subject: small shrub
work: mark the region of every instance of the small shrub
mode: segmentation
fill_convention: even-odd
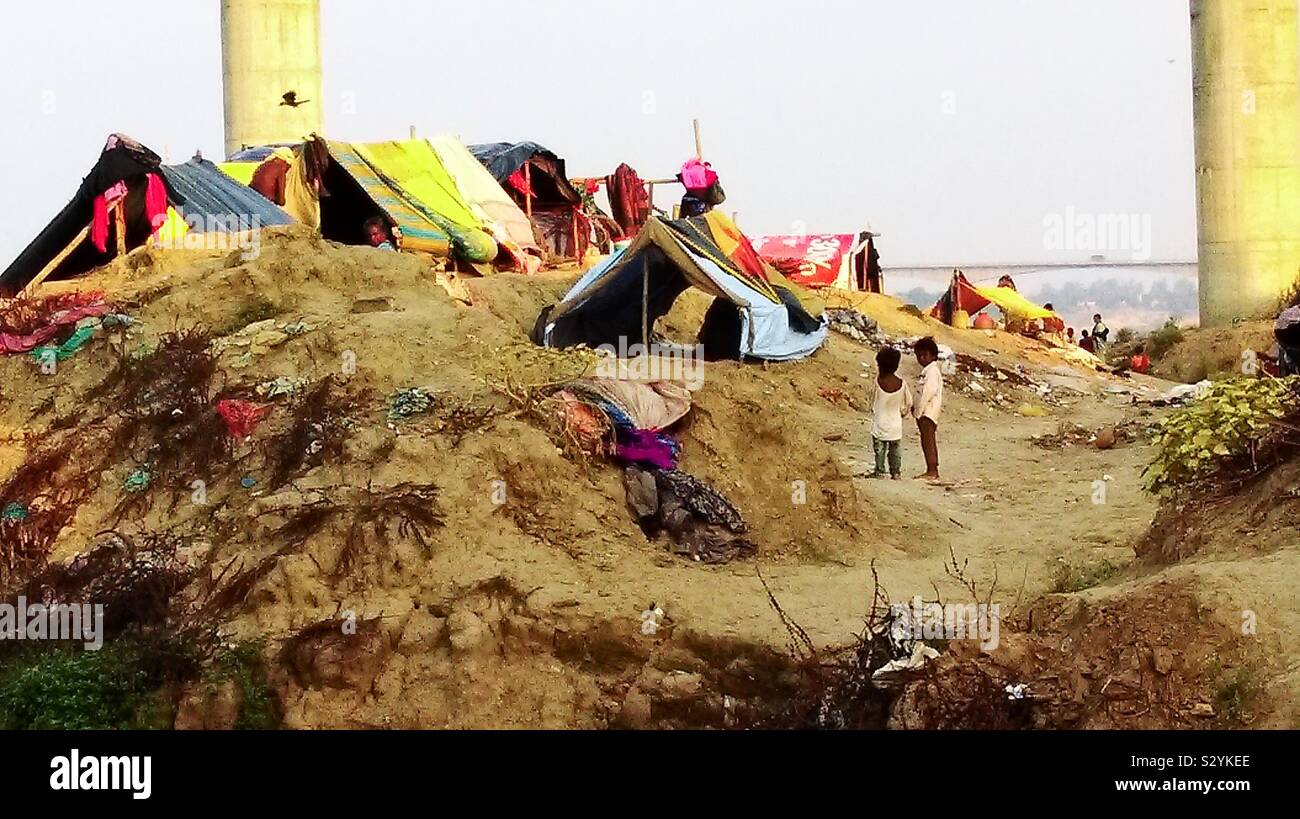
[[[205,679],[213,684],[230,680],[235,682],[240,692],[240,711],[235,727],[242,730],[266,730],[279,728],[282,718],[279,699],[267,678],[262,641],[252,640],[238,643],[217,656]]]
[[[1151,333],[1148,337],[1146,348],[1147,355],[1154,361],[1158,361],[1166,355],[1172,347],[1182,341],[1184,337],[1183,331],[1171,316],[1162,327]]]
[[[1244,723],[1249,715],[1248,711],[1251,703],[1264,689],[1263,683],[1258,679],[1258,675],[1250,667],[1242,667],[1222,678],[1216,688],[1215,697],[1216,711],[1235,723]]]
[[[84,730],[156,727],[150,715],[156,715],[156,694],[162,682],[153,675],[138,646],[128,643],[107,645],[99,651],[60,649],[12,659],[0,674],[0,722],[5,729]]]
[[[1239,377],[1215,383],[1204,396],[1162,420],[1152,440],[1157,451],[1154,460],[1144,471],[1148,491],[1155,492],[1198,487],[1209,483],[1225,469],[1238,472],[1257,469],[1261,458],[1278,440],[1279,428],[1275,422],[1287,416],[1289,407],[1295,403],[1300,375],[1283,379]]]
[[[1067,564],[1059,565],[1053,575],[1053,593],[1070,593],[1077,592],[1100,585],[1115,576],[1123,569],[1123,564],[1105,560],[1089,566],[1074,566]]]

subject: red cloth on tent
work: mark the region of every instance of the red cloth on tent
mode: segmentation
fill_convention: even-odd
[[[158,225],[163,224],[159,217],[165,220],[168,207],[168,196],[165,184],[159,175],[150,173],[146,179],[145,206],[145,215],[150,225]]]
[[[119,181],[95,199],[93,203],[93,217],[90,238],[101,253],[107,251],[108,225],[108,212],[109,206],[124,198],[127,193],[127,186],[123,181]]]
[[[955,281],[929,312],[931,316],[945,322],[950,322],[953,310],[961,310],[973,315],[992,303],[976,291],[963,274],[957,273],[955,277]],[[955,300],[950,304],[950,297],[955,296]]]
[[[93,200],[93,216],[90,237],[96,248],[102,253],[107,252],[108,226],[108,215],[109,207],[125,197],[129,191],[125,181],[120,181]],[[168,197],[165,185],[159,175],[150,173],[146,177],[145,202],[145,213],[150,225],[160,225],[165,218],[168,206]]]
[[[216,410],[225,422],[230,436],[236,438],[243,438],[249,436],[257,425],[270,412],[270,407],[258,405],[247,401],[236,399],[224,399],[216,403]]]
[[[523,168],[519,168],[506,179],[514,188],[522,194],[532,198],[533,194],[527,183]]]
[[[272,156],[259,165],[255,170],[250,182],[250,186],[263,196],[281,207],[285,204],[286,181],[290,167],[289,163],[280,157]]]
[[[651,210],[649,198],[642,180],[634,169],[624,163],[619,165],[607,179],[608,193],[613,218],[628,237],[636,234],[647,220]]]

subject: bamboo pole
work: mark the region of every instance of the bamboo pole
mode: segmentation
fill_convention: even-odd
[[[89,235],[91,228],[91,224],[84,227],[60,253],[53,259],[20,291],[19,295],[33,290],[47,278],[67,257],[71,255]]]
[[[647,356],[649,353],[649,330],[648,307],[648,282],[649,264],[643,264],[642,313],[642,323],[643,335],[642,344]]]
[[[524,166],[525,192],[525,207],[526,215],[531,223],[532,217],[532,196],[531,173],[531,160],[525,162]]]
[[[700,119],[693,119],[693,125],[696,154],[697,159],[703,160],[702,137]]]
[[[126,226],[124,210],[124,198],[118,201],[114,208],[114,216],[116,239],[117,255],[122,256],[126,254]]]
[[[577,207],[572,210],[572,231],[575,257],[581,266],[583,259],[583,255],[580,248],[579,237],[579,217]]]

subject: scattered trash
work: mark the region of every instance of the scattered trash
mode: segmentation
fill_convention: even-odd
[[[873,672],[871,676],[873,684],[879,687],[886,687],[902,681],[893,679],[903,672],[920,670],[925,664],[939,656],[940,652],[923,642],[915,641],[911,645],[910,655],[889,661]]]
[[[95,330],[95,326],[86,326],[77,328],[66,341],[56,346],[42,346],[33,348],[30,353],[33,359],[39,363],[47,362],[52,355],[59,361],[64,361],[75,353],[93,337]]]
[[[246,489],[250,489],[257,484],[257,480],[250,475],[245,475],[240,482],[241,486]]]
[[[1008,696],[1008,699],[1013,701],[1022,700],[1029,694],[1029,689],[1027,685],[1023,683],[1009,684],[1005,686],[1005,690]]]
[[[390,422],[406,419],[418,414],[427,412],[433,407],[434,397],[430,392],[417,387],[400,390],[391,398],[387,417]]]
[[[660,621],[665,617],[665,611],[654,603],[651,603],[649,608],[641,612],[641,633],[645,635],[652,635],[656,634],[660,625]]]
[[[111,313],[102,317],[101,322],[102,327],[109,330],[121,328],[128,328],[137,324],[137,320],[128,315],[119,313]]]
[[[862,343],[881,343],[878,323],[873,319],[855,310],[844,308],[828,308],[823,313],[831,329]]]
[[[650,537],[665,531],[672,540],[671,550],[675,553],[704,563],[723,563],[739,557],[751,556],[757,547],[744,536],[748,529],[739,512],[729,500],[710,485],[681,470],[645,470],[633,464],[624,470],[624,485],[628,504],[642,528]]]
[[[310,382],[306,379],[293,379],[282,376],[275,379],[260,383],[256,388],[257,395],[263,399],[271,399],[294,395],[305,389]]]
[[[1046,408],[1026,403],[1021,403],[1016,410],[1017,414],[1026,417],[1044,417],[1049,414]]]
[[[1166,391],[1156,398],[1147,400],[1143,402],[1158,406],[1181,405],[1201,398],[1214,386],[1210,380],[1203,380],[1194,384],[1180,384]]]
[[[269,407],[238,399],[224,399],[217,402],[215,409],[224,421],[230,436],[238,439],[247,438],[270,411]]]
[[[0,520],[17,521],[25,520],[28,516],[28,512],[25,506],[16,502],[10,502],[4,506],[0,513]]]
[[[1114,426],[1108,426],[1098,430],[1093,441],[1094,446],[1100,450],[1105,450],[1113,448],[1117,441],[1117,432]]]
[[[128,493],[138,493],[147,489],[152,481],[152,475],[148,466],[141,466],[132,472],[125,481],[123,487]]]

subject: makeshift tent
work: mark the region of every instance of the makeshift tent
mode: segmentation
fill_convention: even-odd
[[[200,157],[196,157],[181,165],[163,166],[162,171],[170,189],[179,193],[185,201],[176,210],[192,231],[231,233],[258,229],[262,227],[291,224],[292,220],[282,209],[252,189],[240,184],[220,171],[217,165]]]
[[[526,260],[536,258],[540,262],[540,251],[528,218],[491,174],[458,138],[447,134],[430,139],[430,144],[464,200],[477,218],[504,245],[519,256],[524,268],[530,272],[536,269],[537,264]]]
[[[349,244],[368,244],[363,224],[372,216],[381,216],[401,232],[401,249],[438,256],[452,256],[473,263],[494,262],[502,249],[464,199],[427,139],[371,143],[353,143],[315,138],[290,152],[282,146],[267,154],[260,171],[267,163],[284,162],[288,165],[282,177],[286,200],[292,191],[297,202],[284,204],[296,220],[320,230],[326,238]],[[258,184],[256,171],[252,177],[255,188]]]
[[[709,358],[799,359],[814,352],[827,338],[827,323],[812,314],[790,283],[759,259],[747,239],[726,216],[715,211],[698,218],[665,221],[651,216],[632,243],[583,275],[560,302],[544,311],[534,330],[534,342],[552,347],[645,344],[656,320],[667,313],[680,293],[693,286],[716,298],[707,313],[699,337]]]
[[[75,196],[0,276],[0,295],[13,296],[35,281],[76,276],[109,262],[114,256],[144,244],[161,226],[174,230],[191,213],[200,229],[224,231],[231,225],[239,225],[241,215],[247,225],[255,215],[263,225],[288,223],[288,217],[275,206],[221,175],[212,164],[198,159],[180,166],[163,167],[157,154],[129,137],[117,133],[110,136],[99,158],[81,184]]]
[[[1011,287],[980,287],[973,284],[960,272],[955,272],[949,288],[930,311],[930,315],[947,323],[951,323],[954,310],[961,310],[972,316],[992,303],[1000,307],[1008,317],[1013,316],[1026,321],[1056,317],[1054,312],[1029,301]]]
[[[582,198],[569,182],[563,159],[539,144],[531,142],[511,143],[502,142],[468,146],[471,152],[514,199],[537,229],[544,251],[557,258],[579,259],[585,254],[588,243],[588,225],[582,210]]]
[[[856,234],[825,234],[773,235],[754,238],[754,245],[759,255],[779,269],[794,282],[809,288],[832,287],[858,291],[883,292],[883,281],[873,233],[864,231]]]

